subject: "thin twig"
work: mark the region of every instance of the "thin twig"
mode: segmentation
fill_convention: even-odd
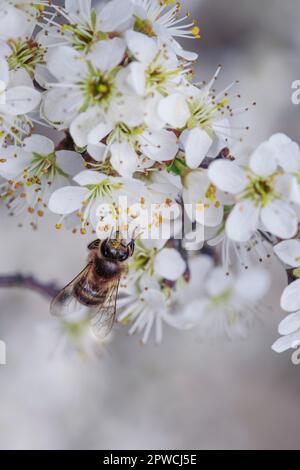
[[[59,287],[55,283],[51,283],[47,284],[39,281],[33,276],[25,276],[21,274],[16,274],[12,275],[0,275],[0,288],[23,288],[28,289],[34,291],[47,298],[53,298],[57,295],[59,291]]]

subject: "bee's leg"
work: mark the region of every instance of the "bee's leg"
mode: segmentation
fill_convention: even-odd
[[[92,242],[88,245],[88,250],[93,251],[91,250],[97,249],[99,248],[101,241],[98,239]]]

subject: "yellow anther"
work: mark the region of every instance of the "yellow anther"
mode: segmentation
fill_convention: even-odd
[[[192,35],[197,39],[199,39],[201,37],[200,34],[200,28],[198,26],[194,26],[191,30]]]

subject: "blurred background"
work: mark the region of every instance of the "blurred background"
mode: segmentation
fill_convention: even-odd
[[[266,301],[267,313],[245,341],[200,343],[191,335],[166,329],[162,346],[141,347],[137,338],[128,338],[123,331],[117,331],[111,343],[105,346],[99,360],[86,360],[57,354],[53,323],[50,317],[48,302],[35,293],[14,289],[0,290],[0,338],[7,343],[7,366],[0,366],[0,449],[296,449],[300,449],[300,368],[292,365],[289,352],[279,356],[270,349],[277,336],[277,326],[283,315],[278,306],[285,279],[284,274],[275,266],[276,274],[271,293]],[[223,66],[218,88],[238,78],[244,103],[258,102],[256,108],[242,117],[242,122],[251,127],[246,144],[251,147],[278,131],[285,132],[299,142],[300,107],[291,103],[291,83],[300,78],[300,2],[295,0],[184,0],[184,5],[200,22],[202,41],[189,43],[188,47],[199,51],[198,78],[209,79],[219,64]],[[80,271],[85,260],[87,240],[53,228],[54,220],[45,221],[36,233],[26,226],[19,230],[16,220],[8,217],[2,208],[0,239],[0,272],[34,274],[45,283],[54,280],[63,285]]]

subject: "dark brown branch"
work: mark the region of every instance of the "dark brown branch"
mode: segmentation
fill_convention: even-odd
[[[58,293],[60,289],[55,283],[51,283],[47,284],[39,281],[33,276],[26,276],[19,274],[12,275],[0,275],[0,288],[23,288],[28,289],[34,291],[47,298],[51,298],[55,297]]]

